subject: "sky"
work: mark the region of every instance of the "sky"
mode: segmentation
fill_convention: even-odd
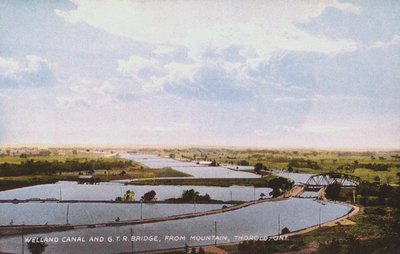
[[[0,0],[0,144],[128,144],[151,145],[192,145],[268,147],[383,148],[400,148],[400,1],[320,1],[308,0],[290,1],[186,0],[106,1],[88,0],[26,1]]]

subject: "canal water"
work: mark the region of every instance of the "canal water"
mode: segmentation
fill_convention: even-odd
[[[268,188],[254,188],[250,186],[236,186],[224,187],[202,186],[192,186],[152,185],[124,185],[120,183],[102,183],[94,185],[86,184],[79,184],[75,182],[60,182],[56,184],[47,184],[28,187],[5,191],[0,192],[0,200],[7,200],[18,199],[23,200],[35,198],[45,199],[78,200],[105,200],[110,201],[122,196],[128,190],[134,191],[135,195],[134,199],[139,200],[147,192],[153,190],[156,192],[156,196],[158,200],[162,201],[169,198],[177,198],[181,196],[183,191],[193,189],[197,191],[202,195],[209,194],[212,199],[226,201],[234,200],[239,201],[248,201],[260,198],[260,194],[264,194],[267,198],[272,189]]]
[[[72,225],[115,222],[118,217],[120,221],[129,220],[135,220],[160,217],[204,211],[222,208],[223,204],[146,204],[134,203],[136,204],[88,203],[47,203],[32,202],[28,203],[18,203],[20,204],[5,203],[0,205],[0,225],[35,225],[58,224],[67,224],[67,212],[68,214],[68,223]]]
[[[180,161],[169,158],[161,157],[153,155],[133,154],[121,154],[119,157],[138,162],[152,168],[159,168],[170,167],[178,171],[191,175],[195,178],[259,178],[262,176],[255,174],[246,172],[242,172],[230,169],[226,166],[222,166],[216,167],[209,166],[199,165],[194,162]]]
[[[84,229],[80,229],[71,231],[25,235],[24,237],[48,237],[48,239],[57,239],[58,242],[48,243],[44,253],[117,253],[134,251],[139,252],[150,250],[174,248],[187,246],[214,244],[215,240],[213,237],[216,233],[218,237],[217,243],[237,242],[256,237],[263,237],[276,234],[286,226],[291,232],[297,230],[333,220],[346,214],[350,208],[340,204],[316,202],[310,199],[291,199],[283,201],[266,202],[230,212],[181,220],[152,223],[148,224]],[[27,244],[22,244],[22,235],[17,236],[5,237],[0,238],[0,251],[14,253],[21,253],[23,248],[27,253]],[[97,241],[90,241],[90,237],[97,237]],[[178,241],[170,240],[174,237],[178,237]],[[35,216],[35,210],[29,216]],[[131,243],[131,235],[135,241]]]
[[[290,179],[296,183],[294,184],[305,184],[309,178],[316,174],[302,173],[293,173],[285,171],[278,170],[274,170],[273,173],[276,175],[286,178]]]

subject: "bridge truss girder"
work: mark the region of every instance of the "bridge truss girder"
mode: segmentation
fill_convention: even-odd
[[[314,175],[309,178],[306,183],[307,188],[308,187],[318,187],[327,186],[331,184],[338,184],[342,186],[351,187],[355,187],[359,185],[360,180],[359,178],[355,176],[337,173],[326,173],[324,174]]]

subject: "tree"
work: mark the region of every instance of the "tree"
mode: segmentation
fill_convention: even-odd
[[[135,193],[133,191],[129,190],[128,189],[124,195],[123,200],[124,201],[134,201],[134,199]]]
[[[392,193],[393,187],[387,184],[382,184],[384,185],[379,186],[378,197],[381,200],[385,200],[383,199],[388,198],[390,197]]]
[[[210,201],[211,199],[211,198],[207,193],[204,195],[200,195],[199,192],[198,192],[193,189],[189,189],[191,190],[184,190],[180,199],[184,201]]]
[[[281,234],[287,234],[291,232],[287,227],[285,227],[281,230]]]
[[[341,189],[341,185],[337,183],[335,183],[327,186],[326,190],[325,190],[327,198],[330,199],[336,200],[340,197],[339,196]]]
[[[27,243],[28,247],[28,250],[33,254],[40,254],[44,252],[47,245],[44,241],[43,243],[43,239],[44,238],[40,237],[34,240],[32,239]]]
[[[218,166],[218,162],[217,164],[216,160],[213,160],[210,164],[209,166]]]
[[[263,164],[258,162],[258,163],[255,164],[254,169],[257,174],[260,174],[261,170],[263,170],[265,167]]]
[[[189,189],[191,190],[184,190],[182,194],[182,199],[186,201],[190,201],[196,199],[194,198],[199,196],[199,192],[198,192],[193,189]]]
[[[152,191],[147,192],[143,195],[141,199],[142,199],[143,202],[148,202],[157,200],[156,199],[156,192],[154,190],[150,190]]]
[[[278,178],[271,179],[268,183],[268,187],[272,188],[274,190],[269,194],[272,195],[274,197],[276,197],[280,195],[284,192],[292,188],[293,183],[289,180],[285,178],[281,177],[276,177]]]
[[[341,249],[341,244],[339,240],[335,238],[331,239],[333,240],[328,240],[323,242],[319,242],[318,253],[329,254],[336,254],[341,252],[339,251],[337,251]]]
[[[241,166],[249,166],[249,162],[246,160],[240,160],[238,164]]]
[[[200,247],[198,251],[198,254],[206,254],[206,253],[202,247]]]

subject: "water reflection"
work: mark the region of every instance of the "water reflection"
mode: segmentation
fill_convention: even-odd
[[[347,213],[349,208],[339,204],[328,203],[325,205],[309,199],[292,199],[283,201],[264,203],[233,211],[214,215],[181,220],[130,226],[96,228],[44,234],[39,235],[43,237],[57,237],[61,240],[57,243],[49,243],[44,253],[116,253],[132,251],[132,245],[134,251],[139,252],[147,250],[151,250],[182,247],[186,244],[190,246],[213,244],[215,240],[210,240],[206,237],[202,240],[194,237],[199,236],[213,236],[215,232],[215,223],[217,223],[217,235],[221,237],[218,243],[240,241],[238,237],[249,236],[265,236],[277,234],[280,229],[286,227],[291,231],[297,230],[314,225],[332,220]],[[21,236],[0,238],[1,251],[10,252],[21,252]],[[126,236],[129,240],[131,235],[141,237],[157,236],[157,241],[149,241],[139,240],[134,242],[128,241],[122,241],[121,237]],[[66,238],[81,237],[87,242],[61,242],[62,238]],[[89,242],[90,237],[104,237],[104,242]],[[181,236],[185,240],[171,241],[165,238],[169,236]],[[32,237],[36,235],[28,235],[25,237]]]
[[[209,166],[199,165],[194,162],[182,161],[178,161],[170,158],[160,157],[153,155],[131,154],[121,154],[120,157],[131,160],[139,162],[149,167],[153,168],[157,168],[170,167],[174,169],[191,175],[196,178],[260,178],[260,176],[252,173],[242,172],[229,169],[224,166],[215,167]]]
[[[202,195],[209,194],[212,199],[227,201],[233,200],[240,201],[248,201],[258,199],[262,193],[268,196],[272,189],[268,188],[254,188],[250,186],[237,186],[223,187],[201,186],[181,186],[159,185],[155,186],[151,185],[138,186],[132,185],[125,185],[117,183],[103,183],[96,185],[84,185],[73,182],[60,182],[62,183],[41,185],[0,192],[0,200],[11,199],[18,199],[23,200],[35,198],[46,199],[51,198],[55,199],[68,200],[115,200],[116,197],[121,197],[128,190],[134,190],[136,201],[147,192],[153,190],[156,192],[156,196],[158,200],[164,200],[170,198],[179,198],[184,190],[194,189]]]

